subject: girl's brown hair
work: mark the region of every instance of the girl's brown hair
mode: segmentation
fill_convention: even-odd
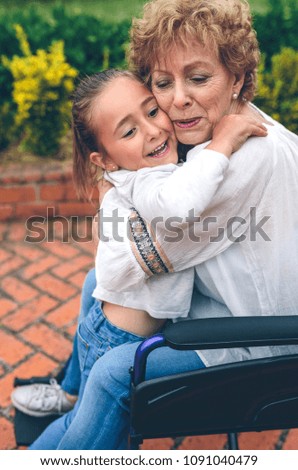
[[[92,192],[91,188],[95,186],[98,178],[98,168],[91,162],[89,157],[92,152],[105,151],[100,145],[93,119],[93,110],[96,100],[102,93],[108,84],[118,77],[126,77],[140,81],[133,73],[123,70],[110,69],[105,71],[99,72],[91,76],[87,76],[81,80],[72,97],[72,124],[73,146],[73,177],[78,196],[89,201],[92,196]]]

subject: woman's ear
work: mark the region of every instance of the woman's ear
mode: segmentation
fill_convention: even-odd
[[[115,164],[111,158],[106,156],[101,152],[92,152],[89,157],[91,162],[97,166],[98,166],[105,170],[110,171],[115,171],[119,169],[119,167]]]
[[[244,80],[245,76],[243,72],[241,75],[237,75],[235,76],[235,80],[233,86],[233,92],[237,94],[239,96],[240,93],[244,83]]]

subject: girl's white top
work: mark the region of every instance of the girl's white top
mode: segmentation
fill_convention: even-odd
[[[154,233],[159,226],[164,227],[163,236],[168,237],[170,245],[177,246],[176,240],[184,237],[191,223],[205,211],[222,182],[229,163],[228,158],[222,154],[208,149],[194,148],[189,152],[186,163],[182,166],[171,164],[141,169],[136,171],[120,170],[104,176],[115,185],[104,197],[99,215],[99,243],[96,258],[96,273],[97,285],[93,295],[97,299],[128,307],[145,310],[155,318],[174,318],[187,316],[190,309],[194,279],[194,267],[189,267],[181,272],[174,272],[176,268],[167,257],[155,239],[158,249],[152,252]],[[145,229],[138,220],[137,211],[150,223]],[[141,252],[134,249],[133,236],[138,240]]]
[[[176,271],[195,267],[195,285],[189,318],[198,318],[232,316],[281,315],[298,315],[298,212],[297,208],[298,194],[298,137],[263,113],[267,120],[273,123],[273,126],[268,125],[268,136],[260,138],[252,137],[232,156],[228,169],[211,202],[201,216],[201,221],[195,224],[197,242],[186,237],[171,244],[164,240],[164,231],[158,226],[156,236],[159,245]],[[222,363],[289,353],[298,352],[298,346],[277,346],[215,350],[207,350],[198,352],[207,366]],[[129,276],[129,269],[121,272],[121,276]],[[173,291],[168,291],[169,296],[175,295]]]

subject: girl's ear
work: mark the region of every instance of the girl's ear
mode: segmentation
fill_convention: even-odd
[[[97,166],[98,166],[108,171],[115,171],[119,169],[118,165],[115,164],[111,158],[106,156],[101,152],[92,152],[89,157],[91,162]]]
[[[92,152],[89,157],[91,162],[95,165],[100,167],[104,169],[105,169],[105,162],[104,162],[102,153],[98,152]]]

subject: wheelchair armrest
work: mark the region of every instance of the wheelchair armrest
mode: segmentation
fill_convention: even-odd
[[[212,349],[257,346],[298,344],[298,316],[257,316],[255,317],[234,317],[212,318],[184,321],[167,325],[163,332],[164,337],[167,345],[176,349]]]
[[[274,345],[281,345],[298,344],[298,316],[257,316],[255,317],[233,317],[211,318],[183,321],[176,323],[170,323],[164,328],[163,332],[155,335],[147,339],[141,343],[136,352],[134,363],[132,370],[132,383],[136,385],[144,380],[148,354],[155,349],[163,346],[167,346],[180,350],[203,349],[211,349]]]

